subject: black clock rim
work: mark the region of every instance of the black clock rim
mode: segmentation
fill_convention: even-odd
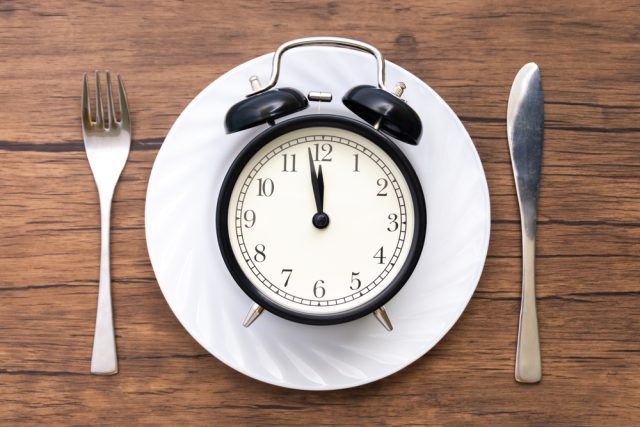
[[[299,323],[313,325],[328,325],[344,323],[363,317],[383,306],[401,290],[412,274],[421,255],[425,240],[427,220],[425,199],[419,179],[411,163],[401,150],[387,137],[366,123],[342,116],[319,114],[301,116],[284,121],[273,126],[254,137],[235,158],[227,172],[221,187],[216,210],[216,229],[219,247],[226,266],[236,283],[248,297],[268,311],[282,318]],[[344,312],[327,315],[310,315],[291,310],[272,301],[261,293],[243,272],[233,252],[228,231],[228,223],[227,218],[231,195],[236,182],[245,165],[261,148],[274,139],[287,133],[307,127],[322,127],[320,126],[338,128],[353,132],[368,139],[384,151],[397,165],[407,182],[413,201],[415,222],[413,239],[406,261],[396,276],[386,289],[365,304]]]

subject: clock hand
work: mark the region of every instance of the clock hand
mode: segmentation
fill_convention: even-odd
[[[319,192],[318,190],[320,202],[318,209],[319,212],[323,212],[324,192],[324,182],[322,169],[322,165],[319,165],[318,170],[317,176],[318,186]]]
[[[314,165],[312,153],[310,147],[308,150],[310,171],[311,175],[311,181],[315,200],[317,212],[319,213],[323,211],[323,195],[324,183],[321,184]]]
[[[321,164],[319,167],[317,175],[316,172],[311,150],[309,147],[308,152],[312,187],[317,211],[312,218],[312,222],[315,227],[319,229],[323,229],[329,225],[329,216],[323,211],[324,191],[324,179]]]

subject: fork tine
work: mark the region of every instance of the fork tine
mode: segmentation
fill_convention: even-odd
[[[101,95],[101,88],[99,75],[98,71],[95,71],[96,96],[96,119],[95,123],[97,127],[102,128],[104,127],[103,111],[103,107]]]
[[[89,101],[89,91],[87,75],[88,74],[84,73],[83,78],[83,84],[81,98],[81,116],[82,126],[84,130],[89,129],[92,125],[90,108]]]
[[[108,121],[108,127],[110,128],[117,123],[115,117],[114,105],[113,100],[112,94],[111,83],[110,72],[106,70],[107,99]]]
[[[127,128],[130,124],[129,111],[124,82],[120,75],[117,76],[118,81],[119,91],[119,97],[121,118],[120,122]]]

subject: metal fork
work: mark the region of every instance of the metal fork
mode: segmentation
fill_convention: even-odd
[[[113,321],[111,295],[110,260],[110,214],[112,198],[117,183],[128,157],[131,141],[131,125],[126,95],[123,81],[118,74],[118,82],[120,113],[120,121],[116,121],[111,85],[110,73],[106,71],[107,101],[107,121],[104,120],[103,107],[99,74],[96,70],[95,76],[96,84],[95,121],[92,121],[89,100],[88,76],[84,74],[81,101],[82,130],[87,157],[95,180],[99,195],[101,216],[101,247],[100,274],[96,322],[91,363],[91,373],[97,375],[112,375],[118,373],[118,368]]]

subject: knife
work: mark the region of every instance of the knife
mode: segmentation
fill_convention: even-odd
[[[515,370],[515,380],[524,383],[536,383],[541,380],[542,372],[536,308],[535,281],[535,259],[536,213],[540,182],[540,175],[543,145],[543,128],[544,124],[543,97],[540,71],[536,63],[528,63],[520,69],[514,80],[509,96],[507,116],[507,134],[521,218],[523,263],[522,268],[522,293]]]

